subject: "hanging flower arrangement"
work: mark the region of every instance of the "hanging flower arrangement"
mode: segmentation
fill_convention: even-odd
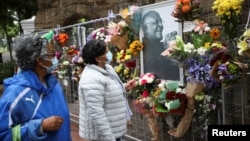
[[[156,93],[160,92],[160,89],[158,88],[158,84],[160,84],[161,80],[157,78],[156,77],[153,73],[146,73],[142,75],[138,78],[134,78],[137,80],[136,83],[137,86],[135,87],[131,93],[134,94],[137,99],[133,101],[133,104],[135,108],[137,111],[142,113],[146,111],[149,111],[153,106],[154,101],[153,97]]]
[[[184,21],[190,21],[195,19],[199,17],[201,13],[200,8],[200,4],[199,0],[176,0],[175,6],[174,9],[171,14],[173,17],[178,18],[178,20],[179,22]]]
[[[194,51],[195,50],[193,44],[189,43],[185,44],[181,37],[177,35],[175,40],[169,42],[169,46],[166,50],[161,53],[161,55],[166,57],[172,60],[172,61],[180,66],[183,66],[184,59],[185,61]]]
[[[178,83],[179,82],[174,82],[160,81],[162,82],[158,85],[161,91],[160,91],[159,95],[155,95],[154,100],[155,98],[155,102],[154,111],[157,113],[168,113],[180,115],[183,115],[186,108],[186,98],[185,89],[179,88]]]
[[[216,65],[215,64],[215,69],[217,66],[217,73],[215,74],[219,80],[219,81],[223,83],[224,87],[226,87],[230,85],[235,83],[236,82],[241,78],[242,70],[237,64],[233,62],[227,61],[223,63],[222,61],[218,61]]]
[[[226,39],[234,39],[237,34],[236,34],[237,32],[236,27],[240,20],[240,16],[242,8],[242,3],[243,5],[244,0],[215,0],[213,3],[212,9],[216,14],[217,17],[219,17],[222,23],[224,36],[226,36]]]
[[[105,40],[106,38],[107,32],[105,28],[104,27],[100,27],[102,28],[99,28],[93,31],[88,35],[87,40],[88,41],[93,39],[94,40],[98,39],[101,40]]]
[[[214,67],[212,68],[211,72],[211,76],[215,78],[218,82],[222,83],[224,87],[226,87],[230,86],[235,83],[239,81],[243,74],[244,70],[248,68],[248,65],[240,62],[238,61],[234,61],[234,60],[227,50],[221,50],[214,54],[210,59],[210,65]]]

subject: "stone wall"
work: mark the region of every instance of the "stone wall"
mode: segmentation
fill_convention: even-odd
[[[88,20],[101,18],[106,17],[107,17],[108,13],[108,10],[113,10],[114,13],[118,13],[120,9],[126,8],[129,5],[136,5],[140,6],[150,4],[157,2],[164,1],[162,0],[38,0],[39,9],[36,16],[35,23],[35,27],[36,31],[39,31],[43,29],[48,29],[57,27],[58,23],[61,26],[65,26],[75,24],[79,19],[84,18]]]
[[[136,5],[141,6],[159,2],[166,0],[38,0],[39,9],[36,16],[35,23],[35,27],[36,31],[41,31],[39,30],[55,28],[58,26],[56,25],[65,26],[75,24],[79,19],[84,18],[88,20],[102,18],[108,16],[108,10],[113,10],[114,13],[119,13],[119,10],[125,8],[129,5]],[[200,0],[203,14],[202,18],[206,20],[210,25],[218,26],[219,20],[214,14],[211,10],[211,7],[214,0],[205,0],[207,1]],[[246,23],[249,7],[249,1],[245,1],[245,4],[243,4],[244,9],[241,21],[242,23]]]

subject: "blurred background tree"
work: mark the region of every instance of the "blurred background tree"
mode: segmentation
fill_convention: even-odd
[[[21,21],[27,19],[31,18],[32,16],[36,15],[38,8],[37,0],[14,0],[8,1],[4,0],[0,0],[0,32],[6,40],[6,44],[8,48],[8,50],[10,54],[11,61],[13,61],[11,44],[12,42],[12,37],[14,37],[18,35],[18,32],[20,36],[21,35],[23,34],[23,30],[21,25]],[[2,56],[0,56],[1,58],[2,60]]]

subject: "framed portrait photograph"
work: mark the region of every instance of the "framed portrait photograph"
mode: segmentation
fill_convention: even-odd
[[[153,4],[140,7],[142,14],[139,34],[140,40],[143,43],[144,47],[140,54],[141,73],[143,74],[149,72],[153,73],[161,79],[176,81],[180,81],[179,82],[181,86],[183,83],[183,70],[176,65],[174,62],[163,56],[161,54],[164,50],[168,48],[168,44],[171,40],[175,40],[175,35],[181,35],[181,23],[175,21],[176,19],[170,15],[174,9],[175,4],[175,0],[169,0]]]

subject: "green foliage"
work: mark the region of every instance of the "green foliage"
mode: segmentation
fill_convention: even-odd
[[[8,61],[10,62],[0,63],[0,69],[1,67],[0,72],[0,84],[3,84],[3,80],[6,78],[13,76],[15,72],[15,62],[13,61]]]

